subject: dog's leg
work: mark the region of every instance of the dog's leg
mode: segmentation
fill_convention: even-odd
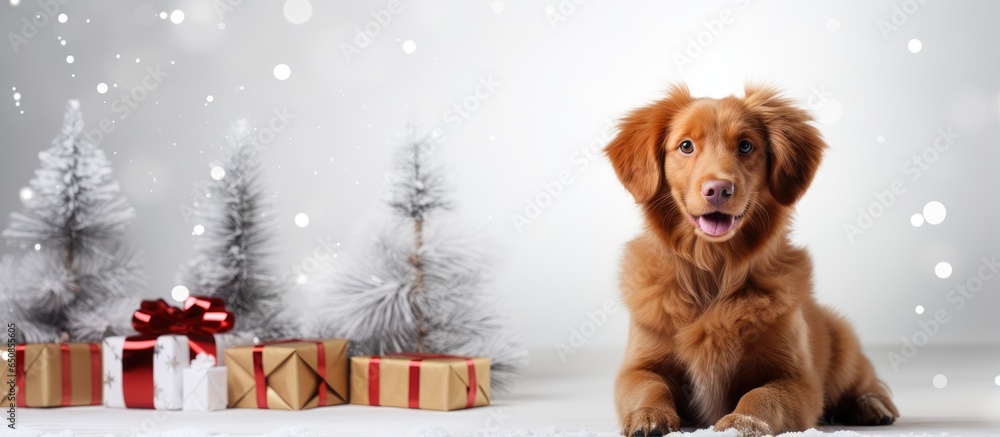
[[[680,419],[677,412],[673,394],[667,381],[664,377],[653,371],[631,366],[627,364],[619,374],[616,384],[616,405],[622,425],[622,434],[626,436],[660,436],[680,430]]]
[[[841,397],[840,401],[836,405],[833,411],[835,421],[848,425],[888,425],[894,422],[899,413],[892,401],[885,385],[877,379],[873,368],[868,359],[862,356],[858,364],[857,387]]]
[[[736,428],[741,436],[756,437],[790,431],[802,431],[815,425],[822,412],[822,397],[817,377],[804,373],[796,376],[777,379],[750,391],[742,396],[734,412],[722,418],[715,424],[714,429],[720,431],[731,428]]]

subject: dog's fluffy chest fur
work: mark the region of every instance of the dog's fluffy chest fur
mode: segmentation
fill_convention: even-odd
[[[684,388],[690,398],[693,411],[702,421],[713,423],[733,408],[728,395],[736,372],[742,351],[730,339],[732,334],[719,332],[717,328],[709,327],[698,319],[689,325],[681,326],[673,336],[675,348],[671,358],[680,363],[684,375],[689,386]]]
[[[779,372],[772,360],[746,349],[773,348],[776,343],[790,342],[798,344],[807,351],[808,327],[798,308],[786,308],[760,318],[748,318],[740,308],[748,306],[773,307],[784,305],[766,297],[756,297],[716,303],[694,318],[690,323],[678,325],[671,339],[675,347],[670,358],[678,363],[689,386],[684,388],[690,398],[691,412],[704,422],[713,423],[734,409],[741,396],[751,389]],[[776,325],[797,325],[795,329],[774,336]],[[810,361],[809,357],[799,357],[804,361]],[[731,318],[725,318],[719,314],[727,314]]]
[[[752,269],[731,269],[726,272],[737,277],[728,277],[694,269],[675,256],[664,251],[653,236],[643,236],[630,243],[625,267],[640,273],[623,279],[624,298],[635,321],[656,331],[653,336],[665,344],[671,344],[670,365],[682,374],[687,386],[681,388],[690,399],[691,411],[703,422],[712,423],[731,411],[742,394],[757,380],[766,380],[768,363],[757,355],[747,354],[746,348],[766,348],[777,342],[803,343],[807,340],[808,328],[802,316],[796,296],[808,295],[808,288],[803,287],[800,293],[780,293],[772,289],[773,285],[761,281]],[[798,324],[798,330],[780,330],[772,329],[777,325]],[[640,265],[627,265],[633,257],[643,260]]]

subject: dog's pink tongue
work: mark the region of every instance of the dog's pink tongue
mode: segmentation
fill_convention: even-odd
[[[730,215],[714,213],[701,216],[698,219],[699,226],[703,232],[713,236],[718,236],[723,234],[730,230],[734,223],[734,217]]]

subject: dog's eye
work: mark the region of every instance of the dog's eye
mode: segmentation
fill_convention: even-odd
[[[753,145],[748,141],[744,140],[739,143],[738,149],[741,154],[746,154],[753,150]]]
[[[679,148],[681,152],[685,154],[689,154],[693,153],[694,149],[693,143],[689,140],[685,140],[680,143]]]

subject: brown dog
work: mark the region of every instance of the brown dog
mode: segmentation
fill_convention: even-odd
[[[616,404],[624,435],[659,435],[687,426],[713,426],[717,430],[736,428],[743,435],[760,435],[808,429],[823,419],[854,425],[886,425],[899,415],[846,321],[814,301],[811,282],[812,266],[806,251],[789,243],[788,236],[793,205],[803,195],[819,166],[825,145],[809,115],[768,87],[748,86],[744,98],[695,99],[683,85],[672,87],[665,98],[631,113],[620,125],[620,133],[605,150],[619,178],[644,211],[647,230],[628,244],[622,266],[621,289],[631,320],[626,355],[616,383]]]

